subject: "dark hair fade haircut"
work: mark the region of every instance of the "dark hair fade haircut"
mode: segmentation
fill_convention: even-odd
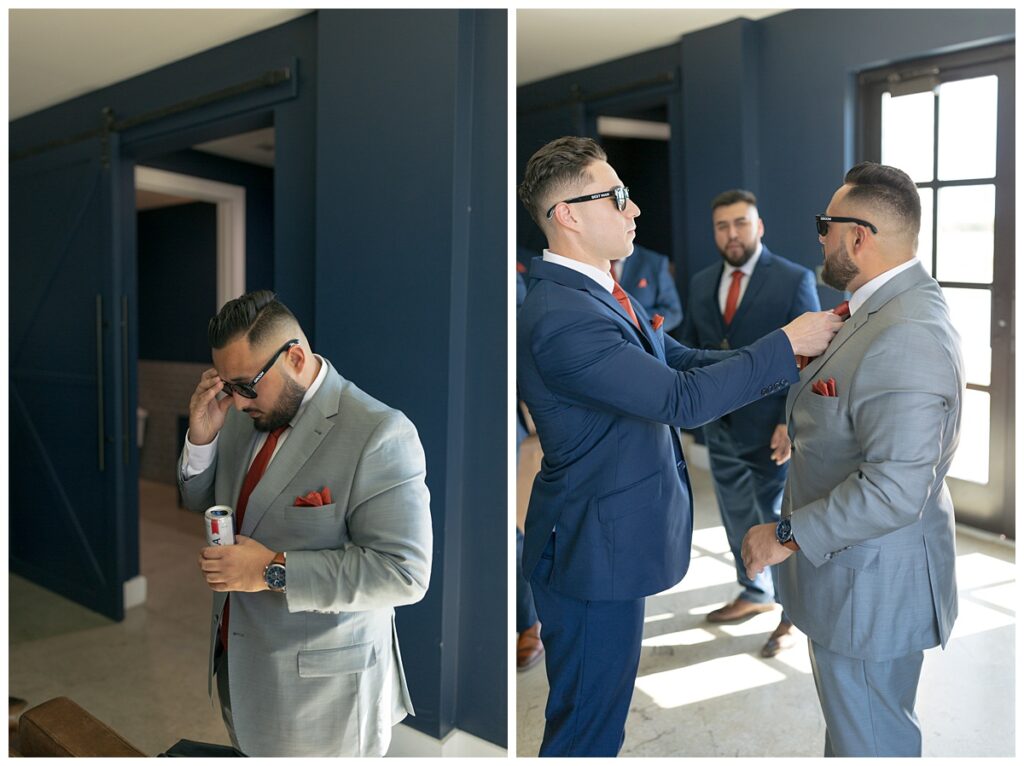
[[[712,200],[711,207],[713,211],[720,207],[732,205],[742,201],[757,207],[757,198],[752,192],[742,189],[733,189],[721,193]]]
[[[211,348],[221,349],[242,335],[246,336],[250,346],[258,346],[271,336],[276,328],[284,321],[298,323],[291,311],[282,303],[276,299],[276,294],[268,290],[258,290],[243,295],[226,303],[208,325],[208,338]]]
[[[897,168],[873,162],[861,162],[850,169],[845,175],[844,183],[852,187],[845,197],[849,201],[860,201],[882,206],[894,214],[903,225],[908,233],[916,238],[919,234],[921,222],[921,204],[917,186],[907,173]]]
[[[545,218],[546,204],[552,192],[576,185],[584,185],[591,180],[586,168],[592,162],[608,160],[605,151],[591,138],[566,136],[551,141],[534,153],[527,164],[522,182],[518,188],[518,196],[535,222],[540,226]]]

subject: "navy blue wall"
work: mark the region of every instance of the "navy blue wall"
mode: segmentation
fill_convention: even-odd
[[[217,212],[215,203],[199,202],[138,212],[138,345],[139,359],[207,363],[210,359],[210,349],[206,339],[206,330],[210,315],[210,306],[216,306],[217,252]]]
[[[246,291],[252,291],[274,285],[274,169],[214,155],[200,151],[187,149],[146,159],[145,166],[244,187],[245,191],[246,236]],[[208,353],[202,360],[210,358]]]
[[[518,88],[518,129],[535,151],[546,139],[589,129],[585,119],[571,120],[572,106],[553,104],[575,85],[582,94],[622,87],[677,67],[680,89],[675,97],[682,108],[682,130],[673,129],[672,146],[681,150],[684,191],[678,197],[684,246],[675,248],[676,273],[681,295],[685,296],[690,273],[718,260],[710,224],[710,200],[724,189],[745,185],[757,194],[766,228],[765,242],[778,252],[811,268],[820,264],[821,256],[811,217],[824,209],[848,167],[860,159],[853,155],[856,79],[857,72],[890,63],[1013,38],[1014,10],[795,10],[753,22],[743,19],[685,35],[678,43]],[[519,243],[536,249],[537,229],[520,216]],[[827,287],[819,287],[824,306],[837,302],[839,294]],[[520,140],[518,164],[520,174],[529,154]],[[643,208],[641,184],[633,180],[631,188]],[[642,236],[643,218],[639,219],[638,238]]]
[[[773,227],[772,247],[811,266],[821,263],[821,255],[813,223],[813,215],[822,212],[850,166],[865,158],[854,156],[856,75],[860,71],[922,56],[1014,38],[1014,10],[965,10],[872,10],[799,10],[760,21],[760,55],[762,120],[760,138],[762,214]],[[820,288],[823,305],[835,305],[840,295],[829,288]]]
[[[436,544],[431,588],[423,603],[398,610],[403,653],[417,715],[407,723],[439,738],[456,726],[503,745],[506,737],[507,620],[506,365],[506,11],[436,11],[320,11],[18,120],[10,125],[11,152],[98,127],[101,107],[111,106],[120,120],[229,87],[279,67],[292,66],[293,81],[123,131],[120,140],[124,159],[143,164],[206,140],[273,124],[276,132],[276,163],[273,180],[273,287],[297,315],[316,349],[367,392],[406,412],[418,428],[425,448]],[[127,291],[135,286],[135,258],[116,264]],[[114,222],[127,241],[134,241],[135,210]],[[123,556],[137,568],[138,539],[128,534]]]
[[[373,13],[320,12],[319,30],[317,225],[317,320],[319,349],[331,358],[344,376],[408,415],[417,426],[425,447],[435,535],[434,566],[430,589],[423,603],[400,610],[398,618],[417,715],[409,724],[438,738],[454,725],[505,745],[506,610],[505,554],[507,536],[505,458],[505,147],[505,12],[390,11]],[[359,62],[361,76],[351,75],[353,61]]]

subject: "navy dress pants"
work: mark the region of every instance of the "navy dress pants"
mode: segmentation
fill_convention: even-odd
[[[522,552],[524,536],[517,527],[516,535],[516,632],[521,633],[535,624],[538,620],[530,584],[523,575],[522,568]]]
[[[734,443],[728,433],[717,433],[707,437],[710,468],[723,523],[735,562],[738,583],[743,589],[742,598],[755,603],[771,603],[774,599],[774,585],[770,568],[766,568],[753,579],[747,577],[741,554],[742,541],[749,528],[759,524],[777,522],[780,517],[782,497],[789,465],[776,466],[771,460],[767,434],[764,446],[753,449]]]
[[[550,542],[548,547],[533,573],[531,581],[537,613],[540,620],[549,688],[544,735],[540,751],[540,756],[617,756],[624,739],[624,726],[633,692],[639,661],[644,621],[644,599],[605,601],[585,601],[562,594],[549,587],[553,546]]]

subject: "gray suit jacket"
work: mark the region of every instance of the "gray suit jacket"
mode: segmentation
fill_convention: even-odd
[[[394,627],[394,607],[422,599],[430,576],[432,538],[424,454],[414,425],[400,412],[378,402],[339,375],[327,361],[327,375],[251,495],[240,532],[287,556],[287,592],[232,593],[228,661],[232,715],[239,748],[249,756],[383,755],[390,741],[391,727],[412,711]],[[231,409],[218,440],[216,462],[206,471],[180,483],[185,505],[199,512],[214,504],[235,505],[251,454],[254,430],[250,417]],[[328,486],[336,502],[322,507],[294,507],[296,497]],[[211,624],[210,677],[225,594],[214,592]]]
[[[778,567],[779,597],[788,615],[805,634],[834,653],[879,662],[947,642],[957,613],[953,505],[944,480],[958,443],[964,374],[959,338],[952,326],[941,289],[918,262],[883,285],[844,325],[824,354],[807,365],[787,397],[787,418],[794,451],[782,507],[801,549]],[[822,397],[811,390],[813,380],[835,378],[838,397]]]

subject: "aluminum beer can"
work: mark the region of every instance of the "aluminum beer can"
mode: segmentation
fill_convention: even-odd
[[[235,544],[234,525],[234,513],[232,507],[225,505],[216,505],[204,511],[207,541],[210,546],[229,545]]]

